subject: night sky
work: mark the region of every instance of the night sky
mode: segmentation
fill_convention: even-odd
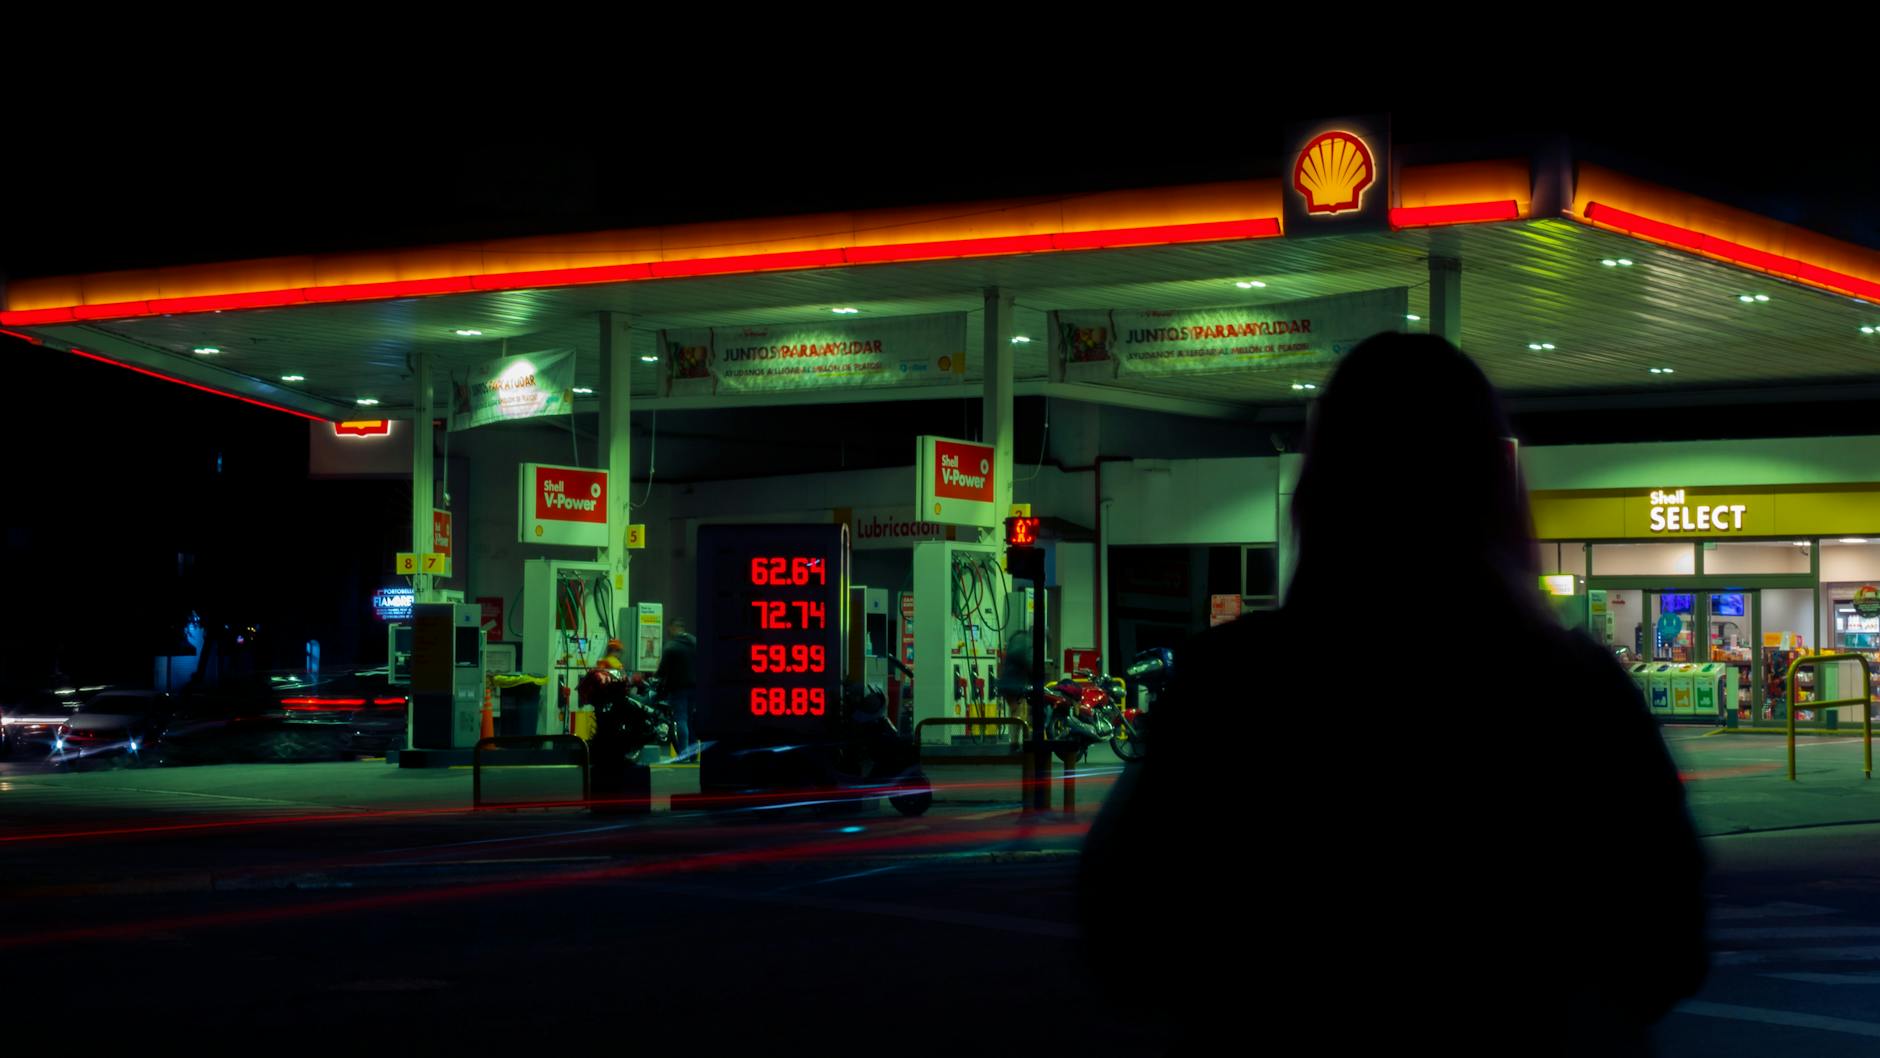
[[[1288,122],[1219,98],[1181,105],[1119,95],[1111,99],[1013,105],[1004,120],[895,111],[890,100],[848,115],[818,112],[786,125],[751,116],[741,126],[668,112],[661,121],[621,115],[500,138],[498,115],[472,115],[450,123],[384,119],[350,126],[300,121],[241,136],[187,121],[172,129],[115,130],[107,140],[16,153],[0,165],[7,216],[0,271],[24,276],[729,217],[1239,178],[1275,173]],[[263,621],[289,655],[342,606],[319,588],[378,563],[385,522],[406,517],[404,485],[306,481],[304,422],[0,338],[14,392],[0,424],[8,448],[1,678],[32,679],[56,661],[75,676],[135,680],[191,607],[238,621]],[[1715,92],[1698,108],[1687,85],[1677,99],[1642,91],[1598,105],[1487,105],[1463,84],[1475,106],[1391,106],[1391,95],[1299,115],[1391,111],[1399,148],[1444,143],[1522,148],[1544,135],[1567,134],[1583,156],[1838,237],[1880,248],[1880,218],[1862,145],[1849,114]]]

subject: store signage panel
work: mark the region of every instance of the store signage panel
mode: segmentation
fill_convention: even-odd
[[[1626,535],[1633,537],[1683,537],[1704,536],[1723,537],[1769,535],[1777,532],[1772,497],[1766,494],[1758,495],[1704,493],[1685,488],[1653,489],[1641,498],[1628,504],[1626,511]]]
[[[1280,369],[1333,363],[1364,339],[1381,332],[1402,330],[1408,310],[1408,288],[1396,288],[1281,303],[1172,310],[1057,311],[1050,315],[1054,363],[1071,364],[1113,361],[1118,374],[1146,377],[1243,370]]]
[[[918,489],[916,509],[922,517],[937,523],[992,528],[998,525],[1004,513],[996,506],[995,449],[991,446],[960,440],[922,435],[918,440]]]
[[[608,546],[607,523],[608,471],[526,463],[519,467],[519,541],[529,543],[600,547]]]
[[[447,558],[452,555],[452,512],[433,508],[433,542],[432,551]]]
[[[496,422],[573,413],[576,353],[571,349],[556,349],[487,361],[461,382],[453,382],[452,430],[461,430]]]
[[[967,317],[955,313],[930,316],[663,331],[659,334],[672,382],[710,378],[715,392],[770,392],[839,387],[950,383],[964,380]]]
[[[851,547],[855,550],[869,550],[913,547],[916,543],[953,539],[955,530],[953,526],[917,517],[918,508],[891,507],[855,508],[846,520],[851,527]]]
[[[1714,490],[1675,486],[1589,492],[1537,490],[1528,494],[1537,539],[1550,540],[1788,538],[1871,534],[1880,523],[1880,486],[1865,483],[1806,486],[1719,486]]]

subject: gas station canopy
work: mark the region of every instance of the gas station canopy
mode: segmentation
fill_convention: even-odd
[[[1297,404],[1330,366],[1155,377],[1069,378],[1051,360],[1047,314],[1056,310],[1147,310],[1266,304],[1407,286],[1409,330],[1431,326],[1431,258],[1461,262],[1460,343],[1513,399],[1592,404],[1771,388],[1844,397],[1874,385],[1880,354],[1880,253],[1601,169],[1557,158],[1403,167],[1392,183],[1387,227],[1307,238],[1288,231],[1279,179],[507,240],[387,252],[299,257],[16,281],[7,290],[0,328],[35,341],[322,420],[411,414],[410,356],[426,350],[439,370],[437,399],[448,401],[448,377],[502,354],[572,347],[581,390],[600,387],[598,312],[623,313],[632,323],[634,409],[962,397],[961,385],[866,387],[765,394],[672,395],[656,334],[662,329],[828,322],[835,307],[862,319],[982,312],[987,288],[1014,296],[1016,392],[1219,416]],[[966,395],[979,392],[981,327],[966,327]]]

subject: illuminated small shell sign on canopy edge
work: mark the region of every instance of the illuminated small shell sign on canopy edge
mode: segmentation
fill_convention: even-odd
[[[1375,163],[1370,150],[1356,135],[1334,130],[1314,138],[1301,152],[1295,164],[1293,178],[1294,188],[1306,198],[1308,213],[1333,213],[1361,209],[1363,192],[1375,182]]]

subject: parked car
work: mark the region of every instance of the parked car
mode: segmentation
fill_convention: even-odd
[[[357,755],[383,755],[388,749],[405,746],[409,700],[408,687],[390,684],[388,670],[381,668],[325,674],[316,682],[298,681],[290,685],[293,690],[282,692],[283,708],[288,714],[305,718],[322,718],[350,725],[351,751]]]
[[[105,688],[63,688],[12,692],[0,706],[0,758],[52,753],[59,729],[75,714],[87,695],[86,690],[95,693]]]
[[[355,755],[353,713],[370,706],[370,699],[359,695],[328,693],[341,687],[324,682],[311,682],[298,673],[248,676],[225,679],[213,687],[186,687],[160,740],[162,762],[170,764],[336,760]]]
[[[105,690],[91,696],[59,727],[53,749],[53,759],[60,763],[72,764],[104,758],[134,763],[150,759],[174,709],[174,702],[168,694],[152,690]]]

